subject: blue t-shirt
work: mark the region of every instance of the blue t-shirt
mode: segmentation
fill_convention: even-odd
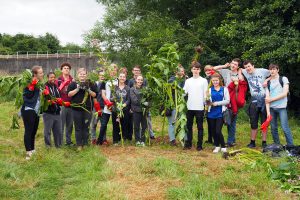
[[[279,95],[283,92],[283,88],[280,83],[279,78],[275,79],[271,79],[270,82],[270,97],[273,98]],[[287,96],[276,101],[271,102],[270,107],[273,108],[286,108],[287,106]],[[290,83],[286,77],[282,77],[282,79],[283,85],[288,84]]]
[[[220,89],[219,91],[215,90],[215,89],[212,85],[211,90],[211,96],[212,102],[222,101],[224,98],[224,87],[220,87]],[[218,118],[222,118],[222,106],[212,106],[210,110],[210,112],[208,112],[208,118],[216,119]]]

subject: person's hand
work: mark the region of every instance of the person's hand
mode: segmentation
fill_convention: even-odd
[[[214,106],[217,106],[216,102],[214,102],[210,105]]]
[[[264,88],[267,87],[268,83],[268,80],[266,80],[262,83],[264,84],[262,85]]]
[[[272,98],[268,97],[265,98],[265,103],[267,104],[272,102]]]
[[[230,67],[230,63],[227,63],[223,66],[227,67]]]

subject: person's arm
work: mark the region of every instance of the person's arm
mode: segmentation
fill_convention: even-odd
[[[230,100],[229,92],[227,88],[225,86],[224,88],[224,99],[221,101],[217,101],[212,103],[213,106],[224,106],[229,104]]]
[[[126,101],[124,102],[125,106],[124,104],[125,107],[129,105],[130,105],[130,91],[128,88],[126,95]]]
[[[266,107],[267,117],[271,116],[270,115],[270,100],[269,102],[270,97],[270,93],[268,89],[268,88],[265,89],[266,95],[265,101]]]
[[[68,93],[68,97],[72,97],[78,93],[80,89],[78,88],[80,87],[79,84],[73,83],[68,86],[68,91],[67,89]]]
[[[271,98],[269,94],[268,99],[266,96],[266,103],[271,103],[271,102],[279,100],[283,98],[287,97],[289,90],[289,84],[284,84],[283,88],[283,92],[275,97]]]
[[[206,79],[204,79],[205,81],[204,82],[203,89],[204,101],[205,101],[207,97],[208,83]]]
[[[97,88],[95,84],[94,83],[91,87],[91,88],[88,89],[89,95],[94,98],[97,96]]]
[[[222,69],[227,68],[230,66],[230,63],[227,63],[223,65],[214,66],[213,69],[214,70],[218,70]]]
[[[240,81],[244,81],[244,77],[243,72],[241,68],[239,68],[238,71],[238,78]]]

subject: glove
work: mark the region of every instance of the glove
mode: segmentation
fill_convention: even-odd
[[[109,109],[115,104],[113,103],[107,99],[108,100],[104,100],[104,103],[107,107]]]
[[[147,107],[149,106],[149,102],[143,102],[143,105]]]
[[[31,83],[29,84],[28,88],[30,91],[34,91],[35,86],[37,85],[38,81],[36,78],[33,78]]]
[[[269,125],[272,119],[272,118],[271,114],[261,126],[261,131],[264,133],[266,133]]]
[[[56,103],[61,106],[63,105],[63,100],[60,98],[56,98]]]
[[[100,103],[96,101],[95,100],[94,105],[95,110],[97,113],[100,109],[101,111]]]
[[[50,93],[48,89],[49,88],[45,88],[43,92],[44,96],[48,96]]]
[[[71,105],[71,103],[69,102],[62,102],[62,104],[66,107],[70,107]]]

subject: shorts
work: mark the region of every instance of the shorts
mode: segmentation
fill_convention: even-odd
[[[251,129],[256,129],[258,128],[258,124],[259,116],[261,120],[261,124],[266,121],[267,117],[266,108],[264,107],[257,107],[257,103],[255,102],[251,102],[249,105],[248,109],[248,113],[250,120]]]

